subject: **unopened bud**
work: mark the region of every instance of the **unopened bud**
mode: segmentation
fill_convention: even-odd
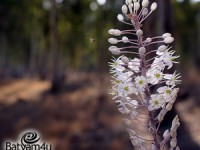
[[[163,137],[166,138],[170,135],[168,134],[170,134],[168,129],[164,131],[166,132],[163,133]]]
[[[174,38],[172,37],[166,37],[164,40],[165,43],[168,44],[172,43],[174,40]]]
[[[140,3],[138,2],[134,2],[134,8],[137,12],[140,8]]]
[[[171,34],[169,33],[165,33],[161,36],[164,38],[171,37]]]
[[[108,41],[110,44],[117,44],[118,42],[119,41],[115,38],[109,38]]]
[[[142,56],[146,53],[146,49],[144,47],[140,47],[142,48],[139,48],[139,52],[140,56]]]
[[[167,46],[163,45],[161,45],[158,49],[159,52],[164,52],[167,48]]]
[[[136,36],[142,36],[143,35],[143,31],[141,30],[137,30],[136,34],[138,35]]]
[[[125,56],[124,55],[121,59],[123,63],[128,64],[129,63],[129,59]]]
[[[149,43],[153,40],[151,38],[147,38],[146,41],[146,43]]]
[[[147,15],[149,11],[148,10],[147,8],[143,8],[142,11],[142,15],[145,16]]]
[[[148,7],[149,3],[149,0],[143,0],[142,3],[142,7]]]
[[[121,8],[123,13],[126,14],[128,13],[128,9],[126,5],[123,5],[122,8]]]
[[[173,140],[170,141],[170,146],[173,148],[175,148],[177,144],[177,139],[175,137],[171,139]]]
[[[157,3],[155,2],[153,3],[152,3],[151,7],[151,11],[153,11],[157,9]]]
[[[117,18],[119,21],[123,21],[124,19],[124,18],[122,14],[118,14]]]
[[[114,29],[110,29],[109,31],[108,29],[108,33],[111,35],[113,35],[114,31]]]
[[[122,36],[122,42],[126,43],[130,42],[129,41],[128,37],[124,36],[123,38]]]
[[[132,4],[132,0],[127,0],[125,2],[128,6],[131,2]]]
[[[110,52],[115,55],[119,55],[120,53],[120,51],[118,47],[114,46],[110,46],[109,49]]]

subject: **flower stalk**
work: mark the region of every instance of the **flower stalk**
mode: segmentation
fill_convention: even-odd
[[[114,45],[122,42],[129,45],[122,47],[112,46],[108,47],[110,52],[115,55],[121,55],[116,59],[114,58],[110,64],[112,77],[112,91],[113,99],[118,105],[118,110],[125,116],[124,123],[126,124],[130,137],[131,141],[135,148],[143,150],[164,150],[168,142],[170,146],[169,150],[178,150],[176,135],[176,131],[180,124],[177,115],[173,120],[171,129],[164,132],[162,137],[158,134],[161,122],[162,122],[167,112],[171,110],[176,99],[179,88],[175,87],[181,82],[180,75],[175,73],[171,74],[165,73],[168,69],[172,68],[173,64],[178,63],[176,60],[179,56],[174,56],[175,51],[169,46],[174,40],[170,33],[165,33],[161,36],[149,37],[143,40],[144,34],[142,30],[142,23],[152,12],[156,10],[157,6],[155,2],[151,4],[149,12],[149,0],[125,0],[126,4],[122,6],[122,11],[123,15],[119,14],[117,17],[120,22],[127,24],[132,25],[133,29],[126,30],[110,29],[108,33],[116,37],[124,36],[119,40],[116,38],[109,38],[108,42]],[[159,46],[157,50],[152,50],[147,46],[155,44],[164,44]],[[152,53],[154,53],[158,56],[146,60],[145,56]],[[132,54],[136,56],[135,58],[129,58],[122,54]],[[154,92],[151,87],[155,86],[159,88]],[[143,129],[137,129],[137,125],[143,127]],[[125,22],[125,17],[131,22]],[[144,132],[149,138],[144,137]],[[127,37],[123,35],[129,35]],[[151,148],[148,146],[151,145]]]

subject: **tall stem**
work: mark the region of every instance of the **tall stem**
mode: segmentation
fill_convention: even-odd
[[[156,126],[156,125],[154,114],[153,112],[149,112],[149,124],[152,129],[153,129],[152,134],[154,138],[155,145],[157,150],[160,150],[159,137],[157,133]],[[145,77],[146,77],[146,71],[147,73],[146,64],[145,55],[140,55],[140,59],[141,75]],[[139,19],[137,16],[134,16],[132,22],[132,23],[134,26],[136,30],[140,30],[141,26],[141,22],[140,24]],[[145,98],[147,102],[148,103],[149,103],[151,94],[150,91],[149,87],[147,86],[146,85],[145,92]],[[143,43],[143,39],[142,35],[138,35],[138,42],[139,48],[144,47],[145,47]]]

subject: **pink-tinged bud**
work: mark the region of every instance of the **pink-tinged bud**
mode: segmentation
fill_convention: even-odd
[[[148,7],[149,3],[149,0],[143,0],[142,3],[142,7],[146,7],[144,8]]]
[[[143,31],[141,30],[137,30],[136,35],[138,36],[142,36],[143,35]]]
[[[177,146],[175,150],[179,150],[181,149]]]
[[[167,47],[168,46],[162,45],[158,48],[159,53],[160,52],[162,52],[166,51]]]
[[[152,4],[150,9],[152,10],[150,11],[153,11],[157,9],[157,3],[155,2],[153,3]]]
[[[129,41],[128,37],[124,36],[123,38],[122,36],[122,42],[126,43],[130,42]]]
[[[128,7],[125,5],[123,5],[122,8],[121,8],[123,13],[126,14],[128,13]]]
[[[120,51],[118,47],[114,46],[110,46],[109,49],[110,52],[115,55],[119,55],[120,53]]]
[[[149,12],[147,8],[143,8],[142,13],[143,16],[146,16],[148,13]]]
[[[165,43],[167,44],[171,44],[174,40],[174,38],[172,37],[166,37],[164,40]]]
[[[118,42],[119,41],[115,38],[109,38],[108,41],[110,44],[117,44]]]
[[[164,39],[168,37],[171,37],[171,34],[169,33],[164,33],[162,36]]]
[[[152,150],[157,150],[157,149],[154,143],[152,143]]]
[[[146,54],[146,49],[144,47],[140,47],[142,48],[139,48],[139,52],[140,56],[144,56],[145,52]]]
[[[140,8],[140,3],[138,2],[134,2],[134,8],[137,12]]]

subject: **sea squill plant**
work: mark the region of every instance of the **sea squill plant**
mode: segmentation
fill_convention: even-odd
[[[178,116],[175,116],[172,122],[171,128],[164,131],[162,134],[160,130],[160,125],[164,118],[167,112],[171,110],[176,99],[179,88],[175,87],[181,82],[180,75],[175,72],[171,74],[168,73],[175,63],[179,62],[175,60],[180,56],[174,56],[175,52],[170,45],[174,40],[174,39],[170,33],[165,33],[161,36],[149,37],[145,38],[142,28],[142,24],[147,17],[154,11],[157,9],[157,3],[155,2],[150,5],[149,0],[126,0],[124,5],[122,7],[122,14],[118,14],[117,19],[124,24],[131,26],[131,29],[123,30],[115,29],[111,29],[107,32],[114,37],[108,39],[108,42],[113,45],[109,47],[109,51],[114,55],[118,55],[118,57],[113,57],[112,61],[109,64],[111,68],[110,72],[112,75],[112,91],[113,99],[117,105],[118,109],[124,116],[124,122],[130,135],[130,139],[135,148],[141,150],[163,150],[169,147],[169,150],[179,150],[177,143],[177,129],[180,125]],[[127,45],[123,47],[114,46],[118,43],[124,43]],[[159,47],[156,49],[151,49],[153,44]],[[154,56],[150,58],[149,56]]]

